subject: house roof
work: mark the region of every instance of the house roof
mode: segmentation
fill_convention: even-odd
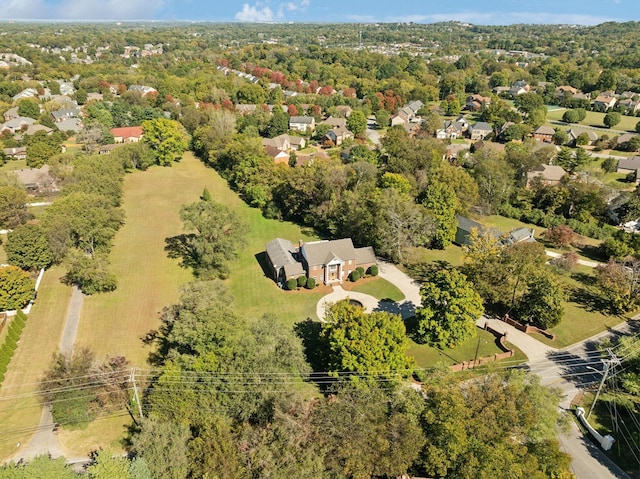
[[[18,170],[13,172],[17,178],[19,182],[25,185],[33,184],[37,184],[41,182],[46,179],[51,179],[49,165],[46,164],[39,168],[26,168]]]
[[[618,137],[618,144],[622,144],[627,142],[631,139],[639,135],[635,133],[624,133]]]
[[[419,100],[415,100],[410,102],[406,105],[415,113],[417,113],[423,106],[424,108],[424,103]]]
[[[491,126],[488,123],[484,122],[478,122],[470,127],[474,130],[481,131],[489,131],[489,132],[493,131]]]
[[[346,128],[346,120],[347,119],[343,118],[330,117],[320,123],[329,125],[333,128]]]
[[[534,134],[545,135],[553,135],[555,134],[555,130],[551,127],[546,125],[542,125],[534,131]]]
[[[78,118],[69,118],[55,124],[60,131],[79,131],[82,127],[82,121]]]
[[[275,159],[278,158],[288,158],[289,154],[276,147],[270,145],[266,145],[265,147],[265,151],[267,155]]]
[[[532,169],[532,171],[528,173],[530,177],[541,176],[543,179],[551,181],[559,181],[567,172],[561,167],[557,165],[550,165],[542,164]]]
[[[115,128],[110,129],[110,131],[114,137],[121,137],[125,139],[129,138],[134,137],[140,138],[143,134],[143,130],[141,126],[133,126],[129,127],[125,127]]]
[[[68,109],[64,109],[58,110],[51,112],[51,116],[56,120],[65,117],[65,116],[70,117],[77,117],[81,115],[81,112],[79,108],[70,108]]]
[[[620,158],[618,162],[618,169],[637,170],[640,166],[640,156],[635,156],[630,158]]]
[[[355,249],[356,257],[356,265],[371,263],[376,263],[377,261],[373,247],[369,246],[367,247],[357,248]]]
[[[579,136],[584,133],[586,133],[591,141],[596,141],[598,138],[597,132],[596,134],[595,131],[591,130],[576,128],[572,128],[568,130],[568,133],[571,138],[575,139]]]
[[[521,227],[513,230],[509,234],[509,238],[513,243],[526,242],[532,242],[534,241],[533,237],[534,231],[531,229],[525,227]]]
[[[292,254],[297,253],[297,250],[289,240],[277,238],[267,243],[265,249],[273,267],[277,270],[282,267],[286,268],[284,273],[288,276],[295,275],[303,275],[304,271],[301,263],[295,260]]]
[[[307,116],[292,116],[290,119],[290,123],[309,124],[309,125],[313,124],[315,120],[313,117]]]
[[[328,241],[321,241],[306,243],[301,247],[310,266],[326,264],[336,258],[342,260],[356,259],[356,251],[350,238]]]
[[[456,215],[457,224],[458,228],[464,231],[470,232],[474,227],[479,231],[484,230],[484,226],[481,224],[468,218],[458,215]]]

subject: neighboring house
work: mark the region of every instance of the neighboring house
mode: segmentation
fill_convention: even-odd
[[[471,233],[474,229],[479,232],[488,231],[497,238],[500,238],[500,245],[506,246],[524,242],[534,242],[534,230],[523,227],[514,229],[506,235],[499,230],[494,228],[487,228],[483,225],[470,219],[456,214],[457,226],[456,235],[454,243],[460,246],[467,246],[471,244],[469,238]]]
[[[323,142],[327,141],[332,142],[336,146],[340,146],[345,139],[354,138],[353,134],[347,127],[346,118],[338,118],[330,117],[320,123],[330,125],[331,129],[324,136],[322,140]]]
[[[561,99],[567,96],[573,97],[575,95],[582,92],[577,89],[569,85],[565,85],[561,86],[558,86],[555,90],[555,94],[556,98]]]
[[[263,138],[262,141],[263,146],[267,147],[268,146],[274,147],[281,151],[299,150],[306,146],[306,142],[305,138],[286,134],[282,134],[277,136],[273,138]]]
[[[444,159],[451,162],[455,162],[458,160],[462,160],[466,159],[469,154],[470,150],[470,145],[465,143],[466,144],[456,144],[446,145],[445,150]]]
[[[536,167],[527,173],[527,186],[528,188],[534,179],[539,177],[544,185],[551,185],[558,184],[560,181],[567,173],[562,167],[555,165],[547,165],[543,164]]]
[[[60,121],[56,124],[57,128],[61,131],[72,131],[76,133],[82,129],[83,125],[82,121],[78,118],[71,118]]]
[[[13,107],[8,110],[3,114],[5,122],[6,122],[19,117],[18,111],[18,107]]]
[[[12,98],[13,102],[15,102],[21,99],[26,98],[30,98],[37,97],[38,95],[38,91],[34,88],[26,88],[14,96]]]
[[[586,133],[589,139],[588,145],[592,145],[598,139],[598,135],[592,130],[576,128],[572,128],[567,131],[569,136],[570,142],[574,144],[577,138],[584,133]]]
[[[615,96],[602,94],[598,96],[593,102],[594,108],[602,110],[608,110],[612,108],[616,105],[617,100]]]
[[[19,182],[31,193],[44,193],[53,192],[58,190],[55,181],[55,179],[50,172],[49,165],[46,164],[39,168],[28,168],[17,170],[13,172]]]
[[[339,105],[335,107],[337,112],[340,116],[344,118],[348,118],[354,110],[349,106],[347,105]]]
[[[470,139],[473,140],[483,140],[493,132],[492,127],[488,123],[484,122],[479,122],[473,125],[470,125],[468,130]]]
[[[477,111],[481,109],[485,105],[489,105],[491,102],[491,98],[482,96],[482,95],[476,94],[467,96],[466,101],[466,109],[473,111]]]
[[[289,123],[289,129],[302,132],[313,131],[315,128],[315,121],[314,117],[308,116],[291,116]]]
[[[269,266],[273,279],[282,284],[287,280],[303,275],[325,284],[339,284],[346,280],[352,271],[361,266],[366,271],[370,266],[378,264],[372,247],[355,248],[350,238],[328,241],[318,241],[301,244],[296,248],[289,241],[277,238],[266,245],[266,249]]]
[[[506,86],[497,86],[493,88],[493,91],[498,95],[502,94],[509,93],[511,88]]]
[[[530,85],[525,81],[523,80],[519,80],[521,81],[516,81],[511,87],[509,90],[509,93],[514,96],[517,96],[523,94],[528,93],[531,89]]]
[[[618,148],[622,147],[624,150],[625,146],[624,145],[630,140],[633,138],[638,136],[638,134],[634,133],[625,133],[617,137],[617,146]]]
[[[255,112],[257,108],[257,105],[253,104],[235,104],[235,109],[237,113],[242,115],[251,114]]]
[[[618,105],[624,109],[626,114],[631,115],[635,115],[640,109],[640,101],[636,101],[630,98],[626,98],[618,101]]]
[[[395,114],[391,116],[390,123],[391,126],[403,126],[410,121],[409,117],[405,111],[401,110]]]
[[[157,93],[156,89],[152,87],[144,85],[131,85],[128,87],[128,91],[132,91],[139,92],[143,97],[151,93]]]
[[[437,130],[436,133],[436,137],[439,139],[457,139],[462,137],[463,133],[466,129],[464,123],[457,121],[445,121],[443,124],[443,129]]]
[[[414,115],[417,115],[418,111],[424,107],[424,103],[419,100],[415,100],[408,103],[407,106],[409,108],[414,112]]]
[[[112,150],[122,145],[123,144],[110,144],[106,145],[101,145],[98,149],[98,153],[99,155],[103,155],[110,154]]]
[[[617,173],[630,174],[628,173],[636,172],[640,167],[640,156],[635,156],[628,158],[619,158],[617,168]]]
[[[31,136],[40,131],[44,131],[48,135],[53,134],[53,129],[40,124],[33,124],[28,126],[25,130],[20,130],[15,136],[16,141],[22,141],[25,135]]]
[[[114,143],[129,143],[136,142],[140,141],[143,135],[143,130],[141,126],[134,126],[130,127],[113,128],[110,131],[114,137]]]
[[[81,118],[81,110],[78,108],[71,108],[69,109],[64,109],[52,111],[50,115],[52,120],[56,123],[72,118]]]
[[[456,123],[459,123],[462,127],[463,131],[465,131],[467,130],[469,126],[469,122],[468,121],[464,115],[460,115],[455,119]]]
[[[3,152],[6,156],[17,160],[26,159],[27,154],[26,156],[27,151],[26,147],[16,147],[14,148],[5,148],[4,147]]]
[[[13,134],[35,123],[34,119],[27,117],[18,117],[4,123],[4,124],[0,125],[0,132],[8,130]]]
[[[553,142],[552,141],[554,133],[555,135],[555,131],[551,126],[542,125],[536,129],[533,133],[533,137],[537,140],[549,143]]]
[[[288,165],[290,157],[289,153],[272,146],[268,145],[264,147],[266,154],[272,158],[276,164],[284,164]]]

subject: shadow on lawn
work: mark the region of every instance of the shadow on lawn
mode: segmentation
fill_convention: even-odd
[[[191,244],[192,240],[196,235],[192,233],[190,234],[181,234],[176,236],[165,238],[165,251],[167,251],[169,258],[176,259],[181,259],[180,266],[186,268],[196,268],[198,265],[198,261],[194,254]]]

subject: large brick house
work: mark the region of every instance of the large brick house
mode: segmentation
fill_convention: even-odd
[[[318,241],[302,243],[295,247],[289,240],[277,238],[266,244],[267,261],[272,278],[280,284],[284,284],[287,280],[305,275],[309,278],[314,278],[318,283],[331,284],[339,284],[348,278],[349,274],[358,267],[362,267],[365,271],[371,266],[377,263],[374,251],[372,247],[355,248],[350,238],[327,241]]]

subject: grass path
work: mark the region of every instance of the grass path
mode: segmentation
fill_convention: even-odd
[[[45,273],[37,299],[29,315],[16,352],[10,364],[0,392],[0,457],[5,458],[17,452],[17,442],[25,445],[39,423],[42,408],[35,394],[38,389],[38,383],[49,366],[53,355],[57,350],[64,323],[68,303],[72,288],[61,283],[60,278],[64,272],[61,267],[54,267]]]

